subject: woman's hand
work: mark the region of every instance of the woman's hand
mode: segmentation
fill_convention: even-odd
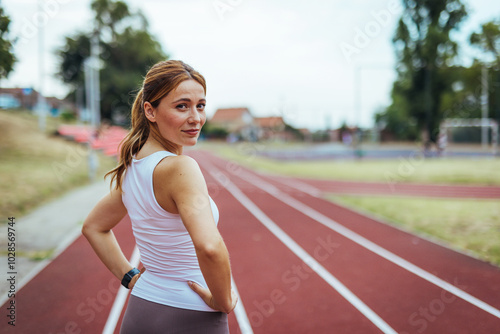
[[[194,282],[188,282],[191,289],[197,293],[209,307],[217,311],[224,312],[228,314],[235,308],[238,298],[235,292],[231,288],[231,307],[229,310],[225,310],[218,306],[213,297],[209,289],[203,287]]]
[[[146,270],[146,269],[147,268],[143,267],[140,272],[140,273],[133,276],[129,284],[128,285],[129,289],[132,289],[137,281],[140,277]]]

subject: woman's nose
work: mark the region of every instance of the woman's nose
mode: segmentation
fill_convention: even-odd
[[[201,117],[196,107],[197,106],[195,106],[191,108],[190,113],[188,120],[189,122],[194,123],[198,123],[201,121]]]

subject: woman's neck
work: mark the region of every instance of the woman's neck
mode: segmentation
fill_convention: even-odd
[[[166,150],[177,155],[181,155],[183,151],[183,147],[181,146],[177,146],[176,148],[173,144],[172,150],[166,147],[161,143],[157,140],[151,136],[149,136],[147,140],[143,146],[140,151],[141,155],[143,154],[148,155],[158,151],[164,151]]]

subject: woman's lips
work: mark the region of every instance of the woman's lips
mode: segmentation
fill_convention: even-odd
[[[197,129],[192,129],[190,130],[181,130],[184,132],[190,135],[194,136],[198,134],[199,132],[199,130]]]

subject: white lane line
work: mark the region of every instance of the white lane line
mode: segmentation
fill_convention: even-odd
[[[392,334],[398,333],[364,303],[344,285],[322,266],[281,229],[258,207],[231,182],[225,175],[212,165],[204,160],[204,166],[209,166],[209,172],[214,178],[218,182],[225,188],[253,215],[267,228],[296,255],[322,278],[376,326],[385,333]]]
[[[121,314],[129,292],[130,290],[122,286],[120,286],[106,323],[102,333],[105,334],[113,334],[114,332]],[[134,267],[138,267],[140,260],[140,255],[137,246],[135,246],[133,253],[130,260],[130,264]]]
[[[238,302],[234,310],[237,321],[242,334],[253,334],[253,331],[248,318],[242,301],[238,291],[234,280],[232,276],[231,277],[232,287],[238,297]]]
[[[314,197],[321,197],[322,193],[319,189],[304,182],[292,179],[275,178],[276,181],[286,186],[288,186],[295,189],[310,195]]]
[[[286,204],[347,238],[378,255],[408,271],[449,292],[466,301],[491,314],[500,319],[500,311],[492,306],[473,296],[417,266],[378,245],[340,224],[281,191],[277,188],[258,177],[248,172],[241,170],[238,176],[242,178],[244,174],[246,180]]]
[[[21,279],[16,288],[17,293],[27,284],[43,270],[53,261],[69,247],[81,234],[81,225],[73,228],[70,232],[68,232],[66,237],[62,240],[54,251],[50,258],[43,260],[31,269],[30,268],[27,275]],[[0,305],[2,305],[9,300],[7,292],[5,295],[0,298]]]

